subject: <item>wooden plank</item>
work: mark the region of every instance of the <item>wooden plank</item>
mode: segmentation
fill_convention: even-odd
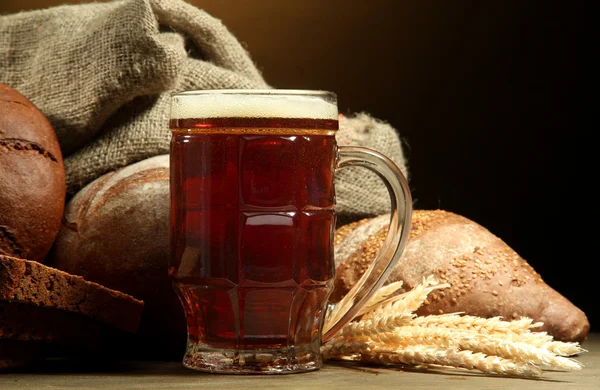
[[[589,351],[576,358],[586,366],[582,371],[560,372],[546,371],[543,378],[535,380],[484,375],[465,370],[441,369],[423,371],[407,368],[388,368],[362,365],[353,363],[327,363],[320,371],[300,374],[268,376],[264,375],[245,376],[206,374],[187,369],[177,362],[120,362],[107,368],[92,370],[66,366],[64,362],[48,362],[40,371],[29,373],[10,373],[0,374],[0,389],[5,390],[55,388],[104,389],[118,390],[123,389],[160,389],[164,390],[193,388],[206,389],[254,389],[258,388],[289,389],[378,389],[391,388],[424,389],[440,388],[451,389],[506,389],[514,387],[520,389],[600,389],[600,333],[590,334],[590,338],[582,346]]]

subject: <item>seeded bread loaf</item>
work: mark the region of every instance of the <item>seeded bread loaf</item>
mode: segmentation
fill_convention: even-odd
[[[47,118],[33,103],[13,88],[0,84],[0,254],[14,256],[42,262],[51,247],[59,229],[64,207],[66,193],[65,174],[61,151],[55,132]]]
[[[429,275],[435,275],[440,282],[450,283],[451,287],[431,293],[424,305],[416,312],[420,315],[461,312],[482,317],[502,316],[506,319],[516,319],[524,316],[545,324],[542,329],[561,341],[584,341],[590,328],[586,315],[562,295],[545,283],[537,272],[502,240],[480,225],[462,216],[444,210],[414,210],[410,238],[399,264],[392,272],[386,283],[403,280],[404,291],[411,289]],[[356,282],[376,255],[385,238],[389,214],[352,223],[341,227],[336,231],[335,242],[336,279],[332,300],[339,301]]]
[[[168,359],[179,360],[184,352],[187,339],[186,323],[182,308],[168,276],[169,240],[169,155],[163,155],[150,158],[102,176],[91,183],[76,194],[66,206],[64,220],[53,249],[48,257],[48,264],[54,267],[137,297],[146,303],[139,331],[136,335],[137,345],[132,352],[136,358],[151,359]]]

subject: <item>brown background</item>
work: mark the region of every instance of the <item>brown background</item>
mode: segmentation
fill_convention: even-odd
[[[393,124],[405,142],[411,173],[411,183],[416,209],[440,208],[461,214],[481,224],[508,243],[536,269],[548,283],[586,312],[594,330],[599,314],[591,267],[598,256],[591,251],[594,242],[590,232],[598,229],[581,226],[591,205],[585,182],[576,180],[586,163],[583,148],[589,140],[570,145],[583,126],[584,102],[580,95],[582,78],[580,45],[583,33],[583,2],[511,1],[451,1],[445,2],[374,0],[355,1],[347,0],[188,0],[221,20],[246,46],[268,83],[279,88],[329,89],[338,93],[341,113],[364,111]],[[0,14],[82,1],[38,0],[1,0]],[[582,152],[571,153],[573,146]]]

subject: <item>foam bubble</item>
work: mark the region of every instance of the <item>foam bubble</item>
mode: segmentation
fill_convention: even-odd
[[[186,92],[173,96],[171,108],[171,119],[202,118],[240,118],[244,117],[257,118],[306,118],[332,120],[338,120],[338,109],[335,103],[335,95],[317,92],[317,96],[312,95],[308,92],[300,92],[277,90],[272,91],[252,92],[248,90],[219,90],[215,91]]]

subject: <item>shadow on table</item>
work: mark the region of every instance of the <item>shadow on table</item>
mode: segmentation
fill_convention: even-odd
[[[118,361],[87,359],[58,358],[52,358],[32,363],[25,367],[17,370],[11,370],[11,372],[25,373],[34,375],[38,374],[49,375],[55,374],[60,375],[68,374],[101,375],[119,375],[126,374],[132,376],[138,375],[142,376],[149,375],[158,376],[162,375],[177,376],[190,376],[207,375],[207,374],[191,370],[184,367],[181,362],[167,361],[169,362],[155,361]]]
[[[399,365],[385,365],[385,366],[367,363],[348,361],[336,360],[332,360],[325,363],[329,366],[333,366],[375,375],[379,375],[386,372],[401,372],[420,373],[430,375],[442,375],[455,380],[465,380],[471,378],[495,378],[512,379],[527,380],[536,382],[557,383],[561,383],[564,381],[546,378],[531,378],[512,376],[507,376],[492,374],[486,374],[479,371],[448,367],[433,367],[417,366]]]
[[[192,370],[184,367],[180,361],[117,361],[105,359],[84,358],[54,358],[37,362],[17,371],[11,369],[11,372],[26,373],[32,375],[60,375],[73,374],[91,376],[121,376],[125,374],[130,377],[165,376],[187,378],[216,375]],[[351,361],[331,360],[326,362],[324,366],[320,371],[324,374],[334,371],[339,375],[341,371],[346,370],[353,373],[359,372],[368,375],[374,375],[389,374],[393,372],[425,374],[430,375],[440,375],[452,380],[466,380],[476,378],[494,378],[507,380],[514,379],[532,381],[538,383],[564,383],[564,381],[542,377],[543,378],[526,378],[522,377],[487,374],[472,370],[454,368],[396,365],[378,365]],[[246,377],[259,377],[265,375],[242,375]],[[237,375],[219,375],[232,377]],[[290,375],[275,375],[281,377]],[[299,374],[290,374],[294,376]]]

